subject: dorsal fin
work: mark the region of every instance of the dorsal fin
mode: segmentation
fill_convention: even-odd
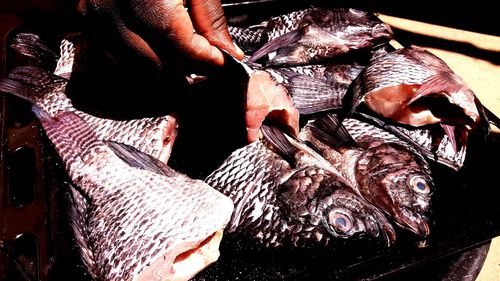
[[[320,117],[319,117],[310,124],[311,132],[314,136],[331,147],[336,149],[342,147],[359,147],[347,130],[334,114],[326,114]]]
[[[261,128],[262,133],[265,141],[270,144],[275,152],[290,163],[293,163],[298,149],[288,140],[283,132],[277,128],[272,126],[265,125],[263,124]]]
[[[130,166],[136,168],[153,172],[159,174],[167,176],[173,176],[177,174],[173,169],[169,167],[164,163],[150,155],[144,153],[129,145],[112,141],[104,141],[105,144],[121,159]]]
[[[50,93],[52,88],[59,86],[63,83],[67,83],[67,80],[44,70],[33,66],[22,66],[14,69],[8,76],[9,77],[0,79],[0,91],[14,95],[30,102],[35,103],[39,100],[44,98],[48,94]]]

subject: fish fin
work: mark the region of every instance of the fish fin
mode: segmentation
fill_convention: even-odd
[[[50,88],[60,84],[58,83],[65,83],[67,80],[39,68],[31,66],[16,67],[6,78],[0,79],[0,91],[14,95],[33,103],[40,99],[43,99],[46,94],[50,92]]]
[[[251,62],[255,62],[259,59],[272,52],[277,50],[282,47],[287,46],[296,42],[302,37],[303,32],[303,28],[300,28],[282,35],[267,42],[252,55],[249,60]]]
[[[359,147],[359,146],[352,137],[347,130],[335,115],[331,114],[327,114],[320,117],[315,120],[310,124],[311,128],[311,133],[317,138],[331,147],[337,149],[343,147]]]
[[[173,176],[177,174],[173,169],[169,167],[164,163],[152,156],[140,151],[134,147],[126,144],[106,140],[104,143],[121,159],[130,166],[136,168],[153,172],[159,174],[167,176]]]
[[[454,92],[458,90],[463,87],[463,82],[460,78],[453,74],[445,71],[440,72],[431,76],[424,81],[418,89],[414,96],[406,104],[410,104],[422,97],[435,93],[446,92]]]
[[[342,108],[338,116],[338,120],[343,120],[353,115],[356,110],[363,100],[365,94],[363,91],[363,82],[364,84],[363,78],[365,70],[362,70],[359,74],[353,81],[346,91],[346,92],[342,101]]]
[[[30,33],[18,33],[14,38],[11,44],[11,48],[18,53],[32,58],[36,60],[44,69],[49,70],[53,70],[57,62],[58,57],[56,53],[51,50],[41,39],[38,35]]]
[[[455,131],[455,126],[442,123],[440,123],[441,127],[445,133],[448,137],[455,152],[457,152],[457,141]]]
[[[486,134],[488,134],[490,130],[489,124],[491,124],[495,126],[500,129],[500,118],[497,116],[491,111],[481,103],[477,96],[474,96],[476,106],[478,110],[480,117],[481,122],[483,125],[483,129]]]
[[[74,112],[70,112],[64,111],[59,113],[52,117],[45,111],[39,107],[33,105],[32,110],[40,121],[48,137],[54,144],[62,159],[66,160],[71,159],[81,158],[89,152],[93,147],[103,144],[97,137],[91,127],[79,116]]]
[[[275,152],[290,163],[294,160],[294,156],[298,150],[295,145],[292,144],[287,138],[285,134],[281,130],[276,127],[266,125],[262,125],[261,130],[264,140],[270,144]]]
[[[426,157],[432,160],[436,160],[433,154],[428,152],[410,137],[406,134],[401,131],[397,126],[391,125],[383,120],[373,116],[364,113],[356,112],[356,117],[366,122],[388,131],[405,142],[417,152]]]
[[[301,114],[311,114],[323,111],[340,108],[342,104],[342,99],[348,87],[348,85],[332,82],[303,75],[296,75],[288,79],[289,82],[285,86],[292,97],[294,104]]]

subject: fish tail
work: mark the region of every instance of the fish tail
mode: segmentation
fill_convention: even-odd
[[[66,82],[66,80],[42,69],[32,66],[23,66],[15,68],[6,78],[0,79],[0,92],[3,92],[14,95],[35,104],[42,99],[49,93],[51,88],[61,84],[57,82]]]
[[[39,107],[33,105],[32,110],[40,121],[48,137],[54,145],[59,154],[67,166],[67,170],[71,173],[71,165],[74,160],[78,158],[83,157],[89,153],[93,147],[104,144],[98,139],[95,134],[88,124],[79,116],[73,112],[67,112],[63,111],[52,117],[45,111]]]
[[[36,60],[42,68],[50,71],[54,69],[58,59],[57,54],[52,51],[41,39],[38,35],[30,33],[19,33],[14,37],[13,41],[10,46],[16,52],[22,55],[30,57]]]

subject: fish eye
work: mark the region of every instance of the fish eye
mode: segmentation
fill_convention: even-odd
[[[415,191],[422,194],[427,194],[431,192],[430,187],[425,178],[424,178],[420,176],[413,176],[410,180],[410,187]]]
[[[350,231],[353,227],[353,221],[351,217],[341,210],[335,209],[331,211],[330,211],[328,215],[328,224],[336,231],[342,233],[346,233]]]

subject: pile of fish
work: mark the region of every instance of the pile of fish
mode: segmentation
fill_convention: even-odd
[[[234,40],[248,54],[244,61],[236,64],[247,72],[245,108],[249,144],[235,151],[203,181],[190,178],[166,166],[179,125],[174,115],[121,121],[103,118],[75,109],[66,94],[66,86],[73,71],[79,67],[76,54],[85,50],[80,38],[73,34],[62,41],[56,70],[44,68],[45,62],[55,62],[57,56],[34,34],[18,34],[12,45],[14,50],[38,61],[40,66],[20,66],[0,81],[0,91],[28,100],[59,155],[73,184],[70,188],[72,202],[71,225],[83,259],[93,277],[104,280],[187,280],[216,260],[222,232],[243,234],[264,247],[316,247],[332,250],[336,242],[361,239],[381,241],[384,246],[391,246],[397,240],[395,226],[410,231],[422,238],[432,234],[429,213],[434,188],[430,161],[459,171],[464,163],[469,135],[488,133],[490,119],[498,124],[498,118],[482,106],[472,91],[441,59],[416,46],[395,50],[388,44],[392,37],[391,28],[369,12],[344,8],[310,8],[274,17],[254,26],[229,27]]]

